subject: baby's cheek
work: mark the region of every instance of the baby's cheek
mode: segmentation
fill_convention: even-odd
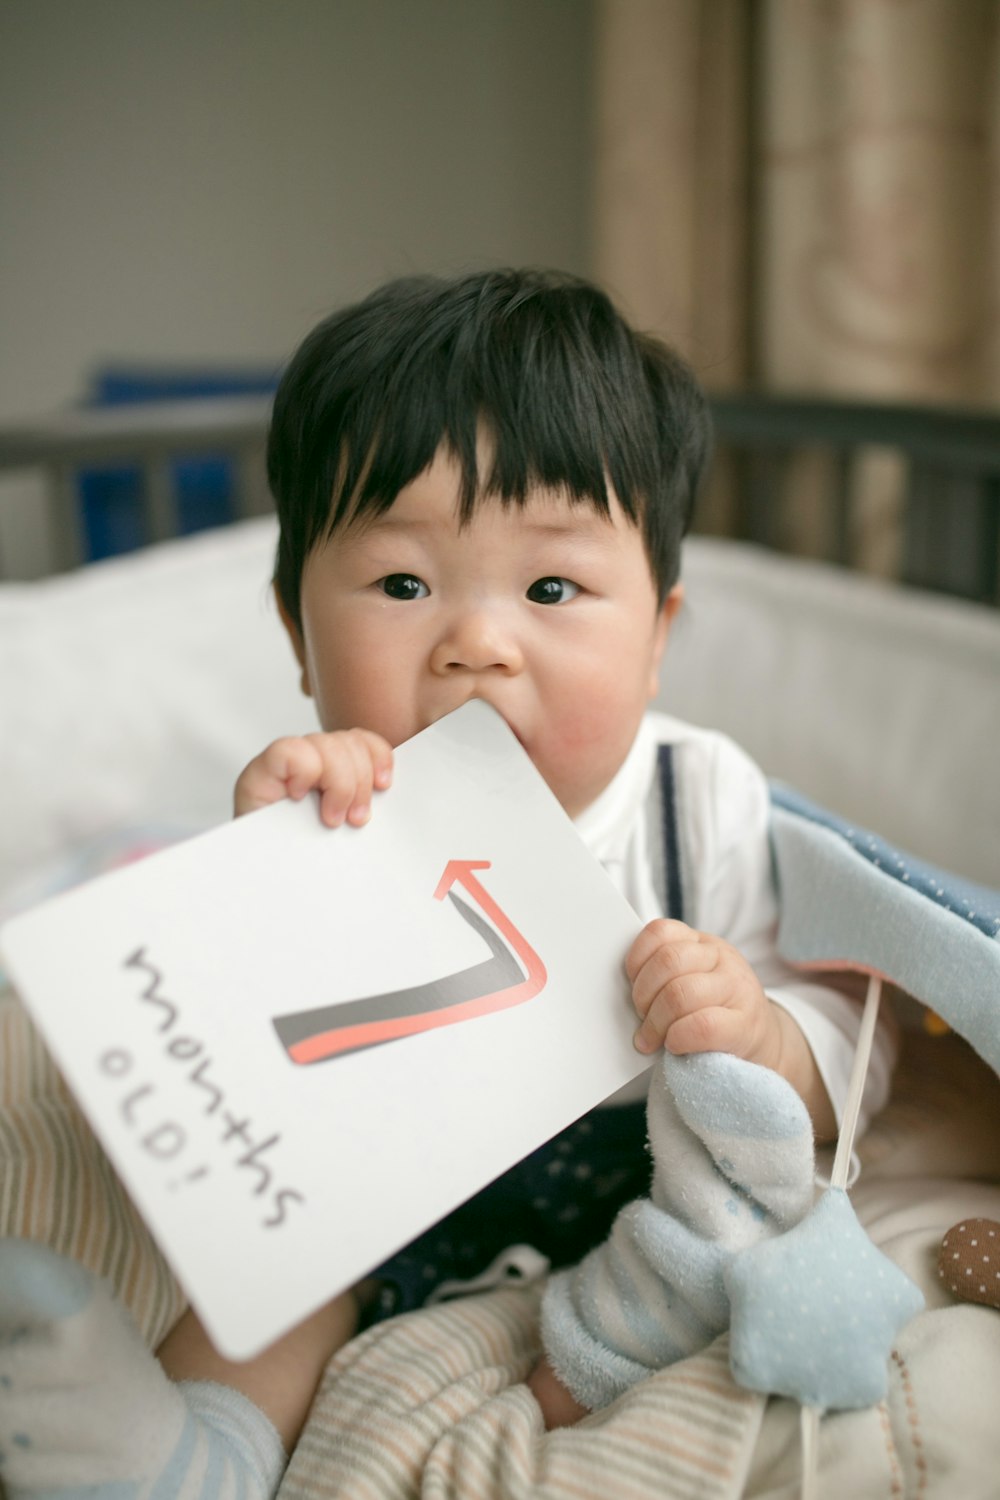
[[[639,721],[606,701],[582,703],[556,720],[547,739],[545,761],[539,768],[573,817],[599,795],[611,781],[623,763],[633,742]]]
[[[641,715],[630,701],[620,701],[604,686],[588,694],[556,727],[567,754],[597,762],[613,762],[616,770],[633,742]]]

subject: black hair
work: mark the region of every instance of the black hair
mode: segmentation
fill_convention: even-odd
[[[300,584],[303,567],[313,546],[350,520],[387,511],[401,490],[428,466],[443,442],[451,449],[461,468],[460,521],[466,521],[483,496],[522,505],[535,485],[556,489],[609,515],[608,481],[631,522],[640,527],[661,603],[678,578],[680,550],[709,448],[710,423],[705,399],[689,366],[661,341],[631,329],[603,292],[583,280],[553,272],[493,270],[449,279],[418,277],[395,280],[322,322],[307,336],[289,363],[276,392],[268,443],[268,476],[281,526],[274,582],[287,612],[300,625]],[[475,441],[482,427],[493,441],[490,473],[478,473]]]

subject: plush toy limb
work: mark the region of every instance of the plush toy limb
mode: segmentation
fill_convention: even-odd
[[[552,1277],[543,1301],[542,1328],[547,1355],[558,1377],[577,1400],[592,1410],[603,1406],[651,1372],[703,1348],[729,1324],[729,1300],[724,1279],[725,1266],[737,1254],[797,1222],[811,1208],[814,1192],[813,1130],[803,1102],[780,1075],[727,1054],[713,1053],[680,1057],[664,1054],[650,1085],[648,1117],[654,1169],[650,1197],[625,1206],[606,1241],[574,1269]]]
[[[273,1425],[245,1396],[212,1382],[171,1383],[108,1288],[81,1267],[35,1242],[10,1239],[0,1241],[0,1475],[10,1500],[151,1500],[191,1500],[209,1494],[216,1500],[272,1500],[287,1461]]]

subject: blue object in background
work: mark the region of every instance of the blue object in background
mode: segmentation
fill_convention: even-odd
[[[169,370],[165,371],[109,367],[95,375],[89,406],[103,407],[248,394],[273,395],[279,375],[276,371]],[[145,531],[142,469],[136,465],[118,465],[104,469],[81,471],[78,481],[86,559],[93,560],[134,550],[149,541]],[[229,523],[236,515],[236,477],[232,463],[226,456],[203,455],[175,460],[171,466],[179,535]]]

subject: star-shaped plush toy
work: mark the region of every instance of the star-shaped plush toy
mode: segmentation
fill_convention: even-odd
[[[772,841],[779,892],[778,948],[785,958],[808,969],[846,968],[870,975],[830,1186],[814,1203],[813,1126],[799,1096],[780,1075],[727,1054],[663,1055],[649,1087],[648,1118],[654,1169],[649,1197],[622,1209],[608,1239],[573,1269],[554,1275],[541,1307],[545,1346],[557,1374],[582,1404],[593,1410],[607,1405],[643,1376],[693,1352],[730,1325],[730,1360],[734,1378],[747,1389],[797,1400],[802,1406],[804,1467],[815,1474],[819,1415],[824,1411],[865,1409],[887,1396],[893,1345],[902,1328],[925,1307],[920,1289],[875,1246],[857,1220],[845,1190],[883,979],[894,981],[936,1012],[1000,1073],[1000,895],[938,871],[782,788],[772,793]],[[979,1258],[955,1285],[984,1299],[1000,1284],[1000,1263],[969,1234],[969,1246],[950,1245],[948,1269],[957,1268],[965,1247]]]
[[[772,787],[772,839],[780,896],[779,948],[787,959],[806,966],[832,964],[891,979],[939,1014],[1000,1072],[1000,1040],[995,999],[1000,990],[1000,894],[936,869],[783,788]],[[837,1178],[810,1214],[786,1234],[736,1256],[726,1273],[732,1313],[732,1360],[735,1377],[751,1388],[788,1395],[818,1409],[861,1408],[882,1399],[888,1387],[888,1357],[896,1334],[924,1306],[920,1291],[868,1240]],[[971,1274],[962,1278],[964,1294],[985,1301],[994,1288]],[[957,1266],[965,1247],[947,1242],[948,1269]]]
[[[799,1225],[735,1256],[724,1273],[731,1306],[731,1366],[740,1385],[762,1392],[784,1395],[824,1410],[868,1407],[884,1398],[887,1390],[889,1356],[898,1331],[925,1306],[918,1288],[876,1248],[858,1222],[844,1190],[829,1189]]]

